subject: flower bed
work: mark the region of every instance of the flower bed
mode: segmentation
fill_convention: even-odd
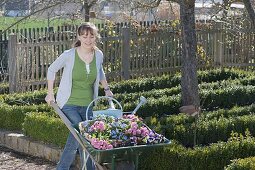
[[[94,148],[102,150],[111,149],[119,147],[131,146],[140,145],[148,145],[162,143],[166,143],[167,139],[162,135],[158,134],[149,128],[143,123],[141,119],[134,115],[125,115],[120,119],[115,118],[111,116],[100,115],[93,120],[85,121],[79,123],[79,128],[81,133],[91,144]]]

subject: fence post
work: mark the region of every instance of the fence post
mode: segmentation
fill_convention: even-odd
[[[215,35],[216,35],[214,43],[215,50],[214,48],[215,54],[215,62],[216,66],[218,66],[222,67],[224,63],[223,47],[224,45],[223,39],[223,35],[222,30],[223,32],[222,25],[223,24],[219,23],[217,25],[217,29],[218,29]]]
[[[8,46],[8,57],[9,79],[9,93],[13,93],[16,92],[18,87],[17,88],[18,83],[17,78],[17,35],[12,33],[12,34],[9,35]]]
[[[123,67],[121,67],[122,75],[124,80],[128,80],[130,77],[130,69],[129,71],[130,67],[130,28],[124,27],[126,28],[122,28],[123,41],[122,48],[122,59],[121,63],[122,62],[121,66]]]

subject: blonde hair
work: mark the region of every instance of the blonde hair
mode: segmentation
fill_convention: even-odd
[[[99,42],[100,40],[100,33],[99,35],[97,27],[93,24],[89,22],[87,22],[83,24],[78,27],[77,32],[77,36],[79,36],[90,33],[90,34],[95,36],[96,38],[96,42]],[[81,44],[80,40],[77,39],[73,45],[73,47],[77,47],[81,46]]]

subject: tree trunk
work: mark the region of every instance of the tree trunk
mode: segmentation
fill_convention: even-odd
[[[200,101],[198,91],[197,67],[197,62],[196,55],[197,45],[195,29],[195,17],[194,12],[195,0],[181,0],[180,3],[180,15],[181,19],[182,35],[182,66],[181,70],[182,76],[181,80],[182,98],[182,104],[185,105],[193,105],[197,108],[201,107],[200,106]]]
[[[85,17],[84,15],[85,19],[85,22],[89,22],[90,18],[89,13],[90,15],[90,7],[88,3],[86,1],[84,4]]]
[[[253,26],[254,28],[255,26],[255,12],[252,6],[251,1],[252,0],[243,0],[243,2],[248,13],[252,24]]]

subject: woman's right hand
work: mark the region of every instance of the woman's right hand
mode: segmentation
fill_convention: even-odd
[[[48,93],[46,97],[45,96],[45,101],[50,105],[51,100],[52,101],[55,102],[55,98],[53,93]]]

